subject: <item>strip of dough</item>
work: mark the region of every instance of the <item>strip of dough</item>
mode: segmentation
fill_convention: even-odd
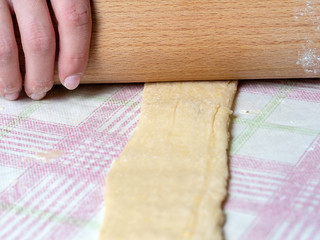
[[[222,227],[224,216],[221,206],[226,194],[228,171],[227,164],[228,130],[230,110],[237,87],[237,81],[208,82],[149,83],[145,85],[141,117],[134,135],[119,158],[114,162],[106,180],[105,218],[100,237],[101,240],[176,240],[184,239],[215,240],[223,238]]]

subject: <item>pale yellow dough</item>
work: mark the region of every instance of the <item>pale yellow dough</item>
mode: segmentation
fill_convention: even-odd
[[[105,217],[100,239],[105,240],[178,240],[182,239],[203,240],[217,240],[223,238],[222,227],[224,216],[221,206],[226,194],[228,171],[227,163],[228,131],[230,110],[237,87],[237,81],[206,82],[150,83],[145,85],[141,117],[137,129],[118,160],[114,161],[106,180]]]

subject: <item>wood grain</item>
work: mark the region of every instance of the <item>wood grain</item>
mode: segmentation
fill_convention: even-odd
[[[219,1],[201,0],[133,0],[129,1],[125,0],[110,1],[106,0],[93,0],[92,4],[93,20],[93,33],[89,65],[83,82],[87,83],[110,82],[134,82],[199,80],[289,78],[307,78],[320,76],[320,49],[318,53],[320,39],[320,7],[317,1],[291,0],[266,0],[262,1],[244,0],[223,0]]]

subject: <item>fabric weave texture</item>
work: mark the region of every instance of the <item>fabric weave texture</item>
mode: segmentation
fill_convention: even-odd
[[[104,181],[113,160],[119,156],[133,132],[139,119],[142,96],[143,84],[115,84],[111,85],[92,85],[80,86],[77,90],[70,92],[56,85],[43,101],[33,101],[24,96],[13,103],[0,98],[0,239],[8,240],[15,239],[23,240],[32,239],[98,239],[99,232],[103,215]],[[240,81],[231,123],[229,196],[224,206],[226,214],[225,236],[227,240],[284,239],[320,239],[320,80],[275,80],[273,81]]]

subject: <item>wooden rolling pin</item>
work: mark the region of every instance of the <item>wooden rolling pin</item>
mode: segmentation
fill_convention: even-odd
[[[204,0],[118,0],[114,1],[106,0],[92,0],[93,31],[89,64],[82,83],[167,81],[198,80],[249,79],[290,78],[307,78],[320,76],[320,6],[316,0],[264,0],[260,1],[248,0],[222,0],[218,1]]]

